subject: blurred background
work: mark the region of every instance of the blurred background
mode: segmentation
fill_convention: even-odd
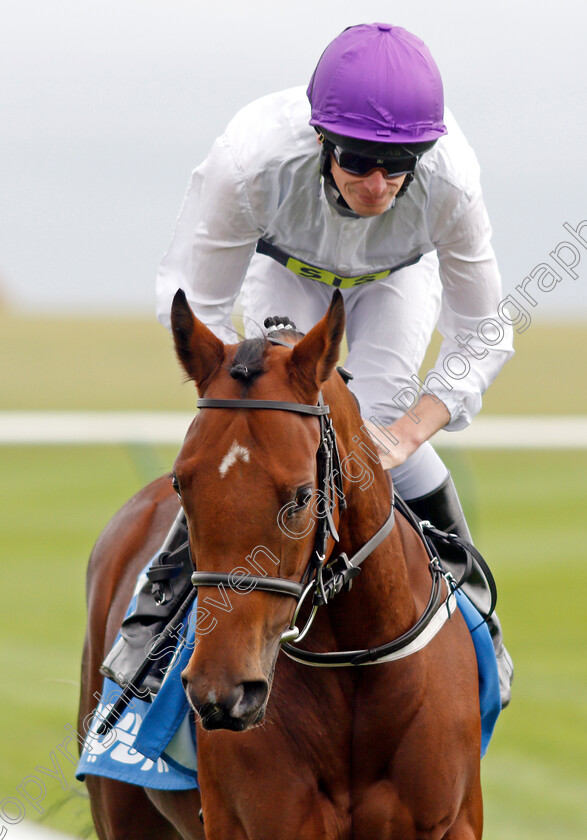
[[[574,242],[580,257],[575,280],[558,268],[561,280],[551,291],[536,290],[528,328],[516,336],[517,353],[487,395],[479,424],[500,417],[541,419],[543,434],[531,444],[524,431],[504,434],[503,446],[459,445],[459,436],[439,435],[437,443],[456,478],[477,543],[494,568],[500,589],[499,611],[516,665],[514,702],[501,718],[483,767],[488,837],[506,840],[582,839],[587,835],[586,638],[583,603],[587,581],[583,532],[587,463],[582,425],[587,412],[584,381],[587,251],[563,228],[586,220],[585,8],[575,2],[516,3],[418,2],[298,2],[288,7],[263,2],[202,4],[183,0],[23,0],[0,8],[0,334],[0,434],[3,608],[0,612],[0,827],[14,832],[21,815],[79,836],[90,836],[90,822],[82,786],[73,781],[74,765],[63,760],[64,781],[40,774],[74,726],[85,615],[84,568],[94,540],[116,509],[147,481],[170,467],[180,442],[124,432],[110,442],[39,442],[38,430],[72,421],[71,412],[97,412],[106,424],[106,412],[192,412],[196,393],[182,382],[167,333],[154,320],[154,277],[173,228],[189,175],[237,109],[270,91],[306,83],[325,45],[349,24],[382,20],[406,27],[426,41],[443,74],[446,101],[477,153],[506,295],[542,263],[557,268],[551,254],[562,240]],[[573,419],[579,432],[571,439],[564,417]]]
[[[563,237],[562,223],[579,223],[585,216],[587,114],[584,107],[586,11],[577,2],[544,2],[539,9],[527,0],[476,5],[472,15],[470,3],[423,0],[417,4],[341,0],[319,4],[304,0],[285,8],[256,0],[248,3],[135,0],[23,0],[3,7],[0,32],[0,99],[4,116],[1,135],[0,204],[2,215],[0,274],[5,301],[37,312],[90,311],[152,313],[153,275],[169,239],[189,175],[237,109],[267,92],[306,83],[323,49],[345,26],[364,21],[388,20],[414,31],[428,44],[443,74],[446,100],[478,154],[506,292],[513,288]],[[562,312],[575,314],[587,305],[577,283],[563,282],[535,313],[543,319]]]

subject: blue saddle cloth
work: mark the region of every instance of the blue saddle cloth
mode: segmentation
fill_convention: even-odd
[[[478,611],[465,594],[457,590],[457,603],[471,634],[476,654],[479,682],[479,691],[481,722],[481,758],[485,755],[491,739],[497,719],[501,711],[501,700],[498,669],[495,651],[489,630]]]
[[[82,781],[86,775],[98,775],[151,788],[167,790],[184,790],[198,787],[194,719],[181,683],[180,674],[188,662],[195,645],[195,632],[191,618],[196,606],[196,600],[184,619],[174,655],[158,693],[151,703],[134,697],[110,733],[98,737],[97,730],[123,690],[111,680],[104,678],[101,696],[86,736],[75,777]],[[146,580],[148,564],[139,577],[126,616],[135,611],[137,595]]]
[[[188,662],[195,645],[194,623],[189,619],[196,607],[195,601],[183,624],[184,632],[177,643],[175,655],[159,691],[151,704],[135,698],[111,732],[104,736],[98,736],[96,730],[121,692],[120,687],[105,678],[101,698],[88,732],[75,776],[82,781],[89,774],[104,776],[146,787],[168,790],[194,789],[198,787],[194,720],[179,675]],[[486,753],[501,707],[497,663],[489,630],[476,609],[464,594],[457,590],[457,603],[471,633],[477,657],[482,731],[481,757]],[[138,580],[136,593],[145,579],[146,568]],[[127,615],[134,611],[136,596],[131,601]]]

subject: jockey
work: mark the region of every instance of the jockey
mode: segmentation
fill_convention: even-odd
[[[451,114],[444,110],[442,81],[437,67],[424,42],[400,27],[377,22],[347,28],[324,50],[307,89],[295,88],[260,98],[239,111],[192,176],[170,247],[162,260],[157,282],[158,318],[169,328],[171,302],[177,289],[182,287],[195,314],[226,343],[237,340],[229,317],[240,292],[247,337],[260,335],[264,318],[278,312],[286,313],[301,331],[308,331],[325,313],[334,287],[341,289],[347,314],[348,368],[353,372],[352,389],[395,487],[422,520],[472,541],[450,473],[428,440],[438,431],[464,429],[481,407],[482,395],[513,351],[511,326],[497,316],[502,283],[490,241],[491,230],[481,193],[477,159]],[[513,666],[503,643],[499,622],[494,613],[488,621],[498,660],[503,706],[509,702]],[[436,325],[444,338],[433,369],[421,380],[418,373]],[[482,607],[487,593],[473,580],[463,587],[473,603]]]

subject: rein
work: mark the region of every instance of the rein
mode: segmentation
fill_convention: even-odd
[[[340,667],[369,665],[397,661],[421,650],[430,642],[457,608],[455,590],[458,586],[450,573],[445,573],[438,559],[431,551],[418,524],[405,502],[397,495],[393,493],[392,504],[392,512],[395,506],[415,529],[422,540],[429,557],[429,569],[432,579],[432,587],[427,606],[417,622],[407,631],[396,639],[382,645],[367,649],[321,653],[295,649],[289,644],[283,644],[283,651],[290,658],[300,663],[315,667]],[[447,597],[442,599],[442,580],[447,583]],[[370,541],[358,552],[371,551]],[[356,561],[357,555],[349,562]],[[357,567],[356,575],[360,571]]]
[[[317,452],[318,479],[326,509],[319,515],[313,554],[300,583],[281,578],[196,571],[191,576],[193,587],[235,585],[249,590],[253,589],[296,598],[297,602],[290,627],[281,633],[280,642],[286,655],[300,663],[317,667],[340,667],[390,662],[411,655],[426,646],[456,609],[455,583],[451,575],[444,572],[438,560],[430,551],[418,528],[430,558],[429,568],[432,578],[432,589],[426,609],[412,628],[391,642],[370,649],[324,653],[316,653],[295,648],[291,643],[299,643],[308,633],[318,609],[342,590],[351,588],[353,578],[359,574],[361,564],[391,532],[394,526],[396,505],[406,515],[405,505],[396,495],[392,496],[390,513],[382,526],[350,559],[344,552],[325,565],[327,543],[330,536],[338,543],[339,538],[332,516],[338,498],[341,511],[346,508],[336,436],[329,413],[320,392],[317,405],[269,400],[199,398],[197,404],[199,408],[282,410],[317,416],[320,422],[321,441]],[[311,612],[302,631],[296,625],[303,604],[310,595],[312,599]],[[442,598],[442,581],[447,584],[447,596]]]

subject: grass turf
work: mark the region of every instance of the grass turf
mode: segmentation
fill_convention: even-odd
[[[153,320],[70,318],[33,318],[0,312],[0,356],[3,360],[0,409],[89,410],[114,409],[189,410],[195,407],[195,392],[192,384],[183,384],[184,376],[175,359],[170,335]],[[587,341],[584,326],[576,323],[556,325],[534,324],[515,340],[517,352],[484,397],[484,412],[504,414],[587,414],[587,389],[578,388],[575,366],[570,361],[584,356]],[[431,366],[439,343],[437,335],[423,365],[424,372]]]
[[[587,582],[581,526],[587,469],[587,453],[450,452],[445,454],[460,486],[479,544],[496,573],[500,590],[499,612],[516,666],[514,701],[501,717],[483,767],[486,810],[486,837],[496,840],[549,840],[553,837],[581,840],[587,833],[587,812],[583,796],[587,775],[585,628],[582,599]],[[96,535],[117,507],[150,477],[150,470],[168,468],[175,454],[169,447],[152,451],[150,465],[134,451],[121,447],[1,447],[2,474],[10,477],[3,499],[4,523],[2,573],[5,594],[0,621],[4,643],[0,661],[0,736],[3,760],[0,764],[0,799],[18,799],[28,816],[79,835],[88,830],[90,823],[82,787],[73,781],[74,766],[56,750],[68,737],[67,725],[75,726],[80,656],[84,624],[84,576],[86,560]],[[46,794],[39,805],[44,814],[25,800],[24,793],[41,798],[32,780],[22,786],[23,779],[36,776],[45,780]],[[52,769],[52,752],[65,774],[66,791],[57,779],[41,775],[36,766]],[[16,803],[6,802],[7,814],[16,815]]]
[[[3,642],[0,654],[0,741],[3,750],[0,765],[0,800],[11,797],[6,810],[9,816],[18,817],[18,802],[29,818],[46,820],[48,824],[80,835],[90,824],[83,788],[73,780],[74,766],[59,749],[75,730],[81,650],[85,621],[85,567],[94,539],[117,508],[146,480],[143,458],[136,459],[135,450],[118,447],[58,448],[0,447],[0,461],[5,482],[3,488],[2,571],[4,602],[0,615],[0,630]],[[55,761],[65,774],[65,783],[36,770],[37,765],[56,770]],[[47,790],[46,797],[32,780],[19,787],[28,776],[43,780]],[[77,744],[71,743],[64,748],[75,757]],[[31,799],[42,799],[37,806],[26,800],[27,792]]]

